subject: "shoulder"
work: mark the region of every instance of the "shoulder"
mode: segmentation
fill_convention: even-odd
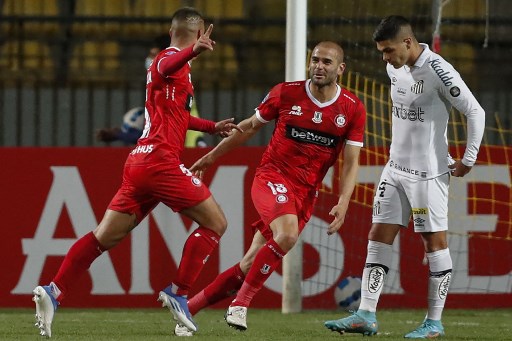
[[[354,94],[348,90],[344,88],[342,88],[341,91],[338,101],[349,101],[349,102],[357,105],[360,103],[362,103],[360,99]]]
[[[275,86],[282,92],[291,92],[299,90],[300,91],[304,89],[305,89],[305,81],[295,81],[291,82],[283,82]]]
[[[287,97],[291,93],[293,93],[299,91],[300,91],[304,92],[305,86],[305,81],[298,81],[294,82],[283,82],[276,85],[272,88],[269,94],[272,97],[281,97],[285,93]]]
[[[346,108],[350,108],[353,112],[358,112],[365,111],[363,102],[354,94],[348,90],[344,88],[341,91],[340,95],[337,102],[341,105]]]
[[[454,79],[458,79],[460,76],[459,74],[451,64],[438,54],[432,53],[426,61],[424,67],[433,79],[440,84],[446,86],[450,86],[454,83]]]

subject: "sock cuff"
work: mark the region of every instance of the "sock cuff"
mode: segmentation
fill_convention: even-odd
[[[244,281],[245,277],[245,275],[241,269],[240,264],[239,262],[238,264],[234,265],[233,270],[234,274],[239,281],[242,282]]]
[[[389,268],[391,263],[392,251],[392,245],[376,241],[370,240],[368,242],[366,263],[371,264],[378,264],[382,265],[387,268]]]
[[[426,254],[428,260],[430,273],[440,273],[444,271],[451,270],[452,268],[452,261],[450,253],[448,248],[432,252]]]
[[[107,251],[107,249],[101,245],[97,238],[94,234],[93,231],[90,232],[83,237],[85,238],[91,242],[96,246],[96,248],[100,254],[106,251]]]
[[[268,247],[274,254],[280,258],[283,258],[286,254],[286,253],[272,237],[265,245],[265,247]]]
[[[220,240],[221,236],[212,230],[208,228],[201,226],[195,230],[192,234],[196,234],[197,232],[200,236],[204,237],[207,242],[212,246],[217,246]]]

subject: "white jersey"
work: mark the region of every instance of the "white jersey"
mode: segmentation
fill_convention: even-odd
[[[453,162],[448,152],[447,128],[450,111],[452,106],[465,115],[468,122],[466,150],[462,162],[469,167],[475,163],[483,134],[485,123],[485,115],[484,111],[458,73],[453,66],[436,53],[432,52],[426,44],[420,44],[424,49],[413,67],[406,66],[396,69],[391,65],[387,64],[387,71],[391,81],[392,115],[392,140],[388,165],[393,172],[412,178],[423,180],[434,178],[449,171],[448,165]]]

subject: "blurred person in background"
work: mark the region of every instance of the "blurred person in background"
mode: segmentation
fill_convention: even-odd
[[[391,81],[392,117],[392,136],[389,160],[383,171],[374,197],[372,225],[369,233],[366,262],[362,276],[361,301],[358,311],[345,318],[325,322],[325,326],[333,331],[374,335],[378,329],[376,314],[377,306],[391,262],[393,242],[400,231],[408,226],[412,214],[415,232],[421,235],[429,267],[427,302],[428,308],[425,319],[417,329],[405,335],[405,338],[435,338],[445,335],[441,319],[451,279],[452,263],[447,240],[448,218],[448,193],[450,176],[462,177],[469,173],[476,161],[485,126],[485,112],[453,66],[437,54],[431,51],[427,44],[419,44],[408,20],[403,17],[393,15],[383,19],[374,32],[373,39],[385,62],[388,75]],[[447,127],[452,106],[467,117],[467,143],[462,160],[453,160],[448,152]]]
[[[68,296],[73,295],[72,288],[88,270],[93,261],[103,253],[119,244],[149,213],[160,202],[196,222],[199,226],[186,240],[176,274],[169,286],[160,291],[158,300],[171,311],[174,318],[193,331],[198,329],[190,315],[187,304],[187,294],[227,228],[227,223],[223,212],[206,186],[181,163],[180,157],[184,147],[185,135],[188,128],[228,136],[238,127],[232,123],[233,119],[227,119],[216,123],[191,116],[190,112],[194,94],[190,76],[191,60],[204,51],[213,51],[215,43],[210,37],[213,25],[204,30],[204,19],[198,11],[187,7],[176,11],[173,16],[170,30],[171,42],[169,47],[158,54],[147,71],[146,80],[145,126],[136,146],[128,156],[124,167],[122,184],[110,203],[102,220],[95,230],[78,239],[66,254],[58,272],[49,285],[37,286],[33,291],[36,308],[36,323],[41,335],[51,337],[53,318],[59,304]]]

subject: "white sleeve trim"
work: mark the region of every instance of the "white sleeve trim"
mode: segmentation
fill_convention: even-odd
[[[350,140],[346,140],[346,144],[360,147],[363,147],[363,142],[354,141]]]
[[[265,124],[269,122],[270,121],[265,120],[261,115],[258,109],[255,109],[255,113],[258,120],[263,123]]]

